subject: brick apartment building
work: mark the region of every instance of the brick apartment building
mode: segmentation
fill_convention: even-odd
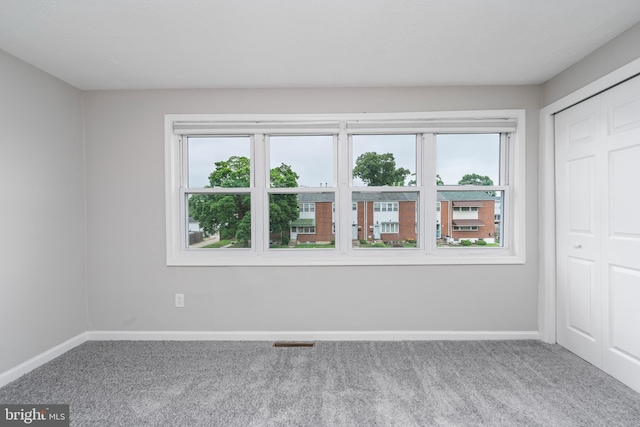
[[[393,242],[403,242],[417,238],[417,194],[412,192],[402,193],[376,193],[354,192],[352,202],[352,240],[359,240]],[[436,221],[436,234],[438,239],[458,241],[462,239],[472,240],[483,239],[490,243],[494,242],[496,233],[495,196],[483,191],[463,191],[461,192],[438,192],[438,209]],[[328,243],[335,239],[335,220],[334,195],[328,193],[298,194],[300,217],[291,224],[290,238],[298,243]]]
[[[479,191],[457,191],[455,192],[438,192],[437,237],[447,240],[459,241],[464,239],[474,241],[481,238],[489,243],[495,243],[496,231],[499,227],[500,215],[496,213],[496,197],[489,192]]]
[[[417,195],[413,193],[362,193],[354,192],[352,204],[352,240],[360,240],[394,242],[416,239],[416,205]],[[327,243],[335,239],[335,214],[333,194],[317,194],[299,194],[298,199],[300,211],[300,217],[291,224],[290,238],[300,243]]]

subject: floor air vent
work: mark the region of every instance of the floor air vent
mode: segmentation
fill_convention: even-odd
[[[274,342],[273,347],[286,347],[290,348],[301,347],[315,347],[316,343],[314,342],[287,342],[282,341],[278,342]]]

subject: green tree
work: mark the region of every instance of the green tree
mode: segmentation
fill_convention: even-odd
[[[356,163],[353,172],[353,176],[360,178],[363,182],[369,186],[403,186],[405,182],[405,178],[410,174],[410,170],[403,168],[396,168],[395,160],[392,153],[379,154],[375,152],[368,152],[362,154],[356,159]]]
[[[226,188],[241,187],[250,187],[250,160],[246,157],[231,156],[227,161],[221,161],[215,163],[216,168],[209,176],[210,185],[206,187],[222,187]]]
[[[493,181],[487,176],[483,176],[475,173],[471,173],[473,174],[468,174],[464,175],[458,183],[458,185],[471,185],[486,186],[490,186],[494,185]]]
[[[460,185],[469,185],[486,186],[490,186],[495,185],[489,176],[483,176],[478,174],[472,173],[474,174],[465,174],[462,178],[458,183]],[[493,197],[496,195],[494,191],[488,191],[487,194]]]
[[[270,233],[275,234],[281,233],[289,231],[291,222],[299,218],[299,210],[297,196],[294,194],[269,194],[269,201],[270,227]],[[300,177],[293,171],[289,165],[283,164],[270,170],[270,186],[273,188],[288,188],[297,187],[297,179]]]
[[[201,228],[208,234],[220,233],[221,239],[234,239],[247,247],[251,236],[251,203],[249,194],[199,194],[189,197],[189,215],[199,222]],[[250,186],[250,162],[248,158],[233,156],[226,161],[215,162],[215,169],[209,176],[209,184],[205,188],[221,187],[226,188],[245,188]],[[270,198],[270,209],[272,228],[276,233],[288,229],[290,221],[297,219],[299,214],[298,209],[297,198],[295,194],[272,194]],[[298,175],[287,165],[282,164],[270,171],[271,187],[296,187]]]

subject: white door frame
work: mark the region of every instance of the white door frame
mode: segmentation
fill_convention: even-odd
[[[555,230],[556,226],[555,217],[555,176],[554,171],[555,165],[554,152],[555,148],[554,137],[554,114],[609,88],[640,73],[640,58],[639,58],[547,106],[540,110],[539,183],[539,226],[541,231],[539,235],[539,271],[538,294],[538,327],[540,339],[548,343],[556,343],[556,269]]]

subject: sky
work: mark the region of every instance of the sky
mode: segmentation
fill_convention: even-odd
[[[283,163],[291,166],[294,171],[299,175],[298,184],[306,187],[333,186],[333,136],[328,135],[324,136],[270,136],[270,169],[279,166]]]
[[[499,134],[480,134],[452,135],[442,134],[437,136],[437,165],[436,170],[446,185],[456,185],[463,175],[470,173],[489,176],[495,185],[499,185]],[[308,187],[333,186],[333,136],[270,136],[270,169],[283,163],[290,165],[299,176],[298,185]],[[250,137],[189,137],[189,188],[202,188],[209,183],[208,176],[215,168],[215,162],[228,160],[231,155],[250,157]],[[353,135],[353,165],[360,154],[372,151],[382,154],[392,153],[396,162],[396,167],[403,167],[415,174],[416,168],[416,135]],[[357,178],[353,182],[354,187],[365,185]],[[407,176],[407,181],[414,178]]]
[[[203,188],[209,184],[208,176],[215,168],[215,163],[221,161],[226,161],[232,156],[245,157],[250,158],[250,138],[245,136],[239,137],[192,137],[188,138],[189,162],[189,187],[194,188]]]
[[[499,185],[500,145],[500,134],[439,134],[437,138],[436,172],[441,178],[445,185],[456,185],[465,174],[475,173],[479,175],[489,176],[495,185]]]

